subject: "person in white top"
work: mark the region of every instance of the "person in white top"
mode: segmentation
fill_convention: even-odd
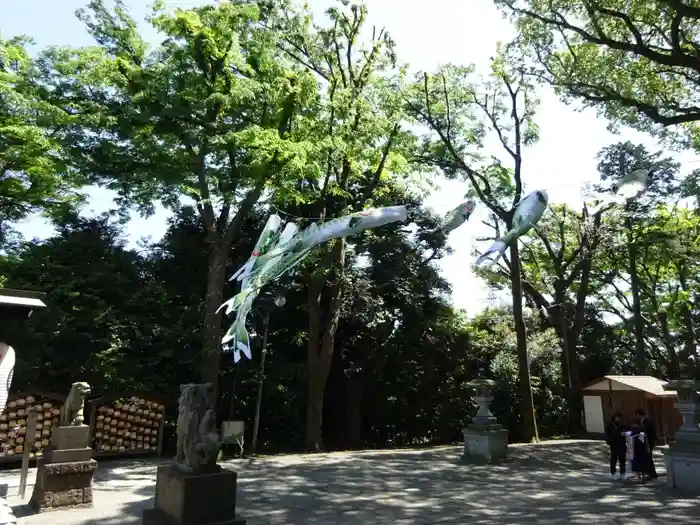
[[[2,413],[5,409],[10,391],[15,363],[15,352],[13,348],[7,344],[0,341],[0,413]]]

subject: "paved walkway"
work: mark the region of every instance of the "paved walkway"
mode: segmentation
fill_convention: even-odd
[[[666,488],[661,455],[656,458],[661,480],[643,486],[609,481],[604,443],[587,441],[564,441],[535,445],[512,446],[508,463],[493,467],[459,464],[460,447],[445,447],[416,451],[359,452],[274,457],[229,462],[226,466],[239,472],[238,496],[240,516],[248,519],[248,525],[379,525],[482,524],[486,525],[523,524],[575,524],[598,525],[633,523],[637,525],[658,524],[671,525],[700,523],[700,498],[681,494]],[[140,523],[141,510],[151,507],[157,461],[104,462],[97,471],[95,487],[95,508],[21,517],[18,525],[130,525]],[[10,482],[10,501],[21,515],[23,502],[16,496],[19,476],[17,471],[0,472],[0,482]],[[34,474],[31,470],[26,499],[31,495]]]

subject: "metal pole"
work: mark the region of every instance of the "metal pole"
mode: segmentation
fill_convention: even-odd
[[[264,372],[269,330],[270,308],[268,308],[265,313],[264,322],[264,328],[260,367],[258,382],[257,396],[254,422],[252,439],[251,444],[251,453],[256,454],[258,433],[263,389]]]

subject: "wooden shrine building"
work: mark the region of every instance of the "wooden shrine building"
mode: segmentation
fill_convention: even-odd
[[[29,317],[34,309],[47,307],[42,299],[46,296],[44,293],[38,292],[0,288],[0,319],[25,319]]]
[[[605,425],[610,421],[612,414],[618,411],[622,413],[625,422],[631,421],[635,411],[640,408],[644,410],[647,416],[656,426],[659,438],[659,444],[664,444],[674,438],[676,432],[682,424],[682,417],[675,407],[676,392],[664,390],[663,386],[666,382],[651,376],[622,376],[608,375],[584,386],[582,390],[584,406],[585,427],[588,434],[599,436],[604,434]]]

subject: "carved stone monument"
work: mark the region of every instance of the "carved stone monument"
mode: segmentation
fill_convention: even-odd
[[[143,525],[245,525],[245,520],[235,518],[237,476],[235,472],[222,469],[217,460],[222,443],[219,435],[216,431],[214,389],[212,383],[181,385],[177,423],[177,448],[174,464],[159,466],[157,473],[155,501],[154,508],[144,510]]]
[[[676,434],[675,439],[664,453],[664,460],[667,472],[667,486],[694,492],[700,494],[700,428],[698,424],[698,416],[700,416],[700,406],[698,399],[699,382],[691,379],[680,379],[664,385],[664,389],[677,391],[676,407],[683,417],[683,424]]]
[[[93,506],[92,482],[97,463],[92,457],[92,450],[89,445],[89,427],[83,424],[83,414],[85,398],[90,392],[90,385],[84,382],[76,382],[72,386],[66,401],[61,410],[59,425],[52,428],[51,442],[44,452],[44,457],[37,461],[37,476],[30,504],[36,510],[41,512],[66,508],[88,508]]]
[[[506,457],[508,444],[507,437],[508,431],[499,424],[489,409],[493,397],[491,393],[496,382],[486,379],[476,379],[466,385],[475,389],[475,400],[479,408],[471,423],[463,430],[464,440],[464,459],[478,459],[490,462],[497,461]]]

